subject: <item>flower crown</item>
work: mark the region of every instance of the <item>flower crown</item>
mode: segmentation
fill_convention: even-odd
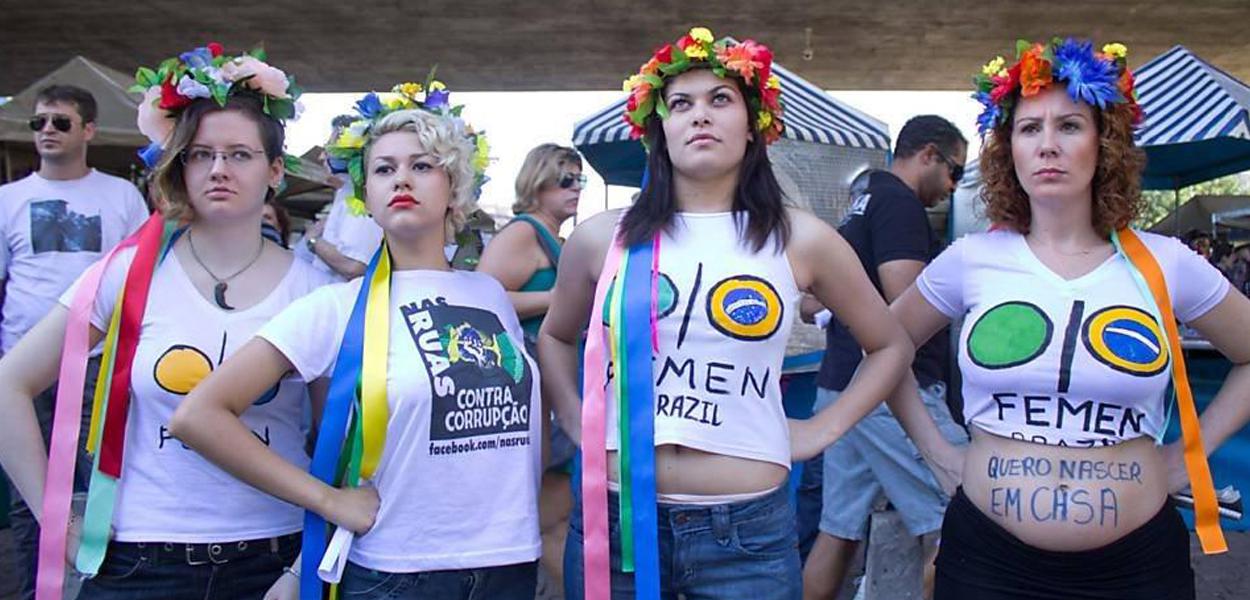
[[[400,110],[420,109],[444,117],[460,121],[473,143],[475,150],[472,160],[474,175],[474,194],[480,196],[482,186],[488,181],[485,171],[490,162],[488,141],[484,132],[477,132],[461,118],[462,105],[450,106],[449,101],[450,93],[442,82],[429,78],[425,84],[408,82],[396,85],[385,97],[371,91],[355,103],[355,110],[361,116],[342,130],[338,137],[326,147],[326,152],[332,157],[346,162],[349,175],[352,181],[353,193],[346,201],[351,214],[361,216],[368,214],[364,203],[365,189],[365,177],[364,162],[365,146],[372,128],[387,115]]]
[[[149,168],[156,164],[174,129],[178,115],[197,98],[212,98],[224,107],[230,95],[249,90],[260,95],[265,113],[279,120],[296,118],[301,108],[297,101],[302,92],[292,77],[265,62],[266,56],[261,48],[239,56],[226,56],[220,43],[212,42],[165,60],[155,69],[139,67],[131,91],[145,94],[138,108],[138,128],[153,143],[139,153]]]
[[[674,44],[667,44],[656,52],[652,58],[641,67],[639,72],[624,82],[623,89],[630,94],[623,119],[632,126],[631,135],[635,140],[644,137],[646,119],[655,111],[662,119],[668,117],[669,111],[660,94],[665,79],[681,74],[700,63],[708,65],[717,76],[723,78],[730,74],[738,77],[746,84],[748,108],[756,113],[756,127],[767,144],[779,139],[783,130],[780,80],[771,73],[773,53],[769,48],[752,40],[737,42],[727,37],[715,42],[710,29],[696,26]]]
[[[1053,38],[1049,44],[1033,43],[1019,39],[1016,46],[1017,62],[1008,68],[1003,57],[999,56],[988,62],[974,78],[976,90],[973,97],[985,107],[978,119],[978,131],[983,136],[1006,119],[1018,97],[1031,97],[1055,82],[1063,82],[1071,99],[1104,109],[1115,103],[1128,103],[1134,113],[1133,125],[1141,123],[1142,111],[1136,100],[1133,75],[1126,66],[1127,49],[1123,44],[1113,43],[1104,45],[1101,52],[1094,51],[1092,41]]]

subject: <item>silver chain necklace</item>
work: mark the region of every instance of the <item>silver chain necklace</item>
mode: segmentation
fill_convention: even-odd
[[[197,263],[216,283],[214,287],[214,302],[221,308],[225,310],[234,310],[234,308],[226,303],[225,294],[228,288],[228,281],[238,276],[255,264],[263,252],[264,244],[264,238],[262,237],[256,253],[243,267],[226,277],[219,277],[211,271],[198,255],[193,239],[193,230],[188,230],[187,235],[188,243],[192,256]]]

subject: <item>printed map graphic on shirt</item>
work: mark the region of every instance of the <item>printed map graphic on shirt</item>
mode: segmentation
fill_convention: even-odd
[[[38,254],[46,252],[100,252],[102,245],[102,221],[100,216],[86,216],[67,209],[68,201],[60,199],[34,200],[30,204],[30,237],[33,254]]]
[[[432,389],[430,440],[435,441],[517,432],[528,433],[530,421],[530,401],[533,373],[520,348],[515,345],[497,316],[491,312],[477,308],[447,304],[443,298],[402,306],[401,310],[419,354],[427,367]]]

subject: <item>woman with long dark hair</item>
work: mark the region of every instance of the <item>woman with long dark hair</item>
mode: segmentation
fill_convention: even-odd
[[[566,550],[566,593],[572,598],[613,598],[694,596],[759,600],[800,597],[800,567],[792,513],[784,484],[792,458],[811,457],[883,400],[911,360],[912,348],[867,279],[852,250],[833,229],[809,213],[787,207],[765,150],[782,132],[779,82],[771,73],[771,51],[754,41],[714,40],[708,29],[696,28],[676,43],[664,47],[627,84],[631,93],[626,116],[648,148],[648,178],[635,205],[623,213],[599,214],[578,227],[565,247],[550,308],[538,339],[545,398],[555,403],[561,425],[583,446],[583,510],[574,510]],[[859,376],[839,403],[806,422],[786,423],[778,378],[800,292],[809,291],[839,314],[868,353]],[[588,330],[584,410],[578,383],[578,346]]]

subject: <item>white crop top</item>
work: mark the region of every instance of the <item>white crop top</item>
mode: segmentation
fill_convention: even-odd
[[[1117,253],[1088,274],[1066,281],[1042,264],[1018,232],[999,231],[962,237],[933,261],[917,278],[917,288],[931,305],[950,318],[964,318],[958,346],[966,422],[995,435],[1050,445],[1091,447],[1111,445],[1145,435],[1160,440],[1166,428],[1165,391],[1171,378],[1169,350],[1152,306],[1133,279],[1128,261]],[[1139,234],[1163,270],[1175,316],[1184,323],[1202,316],[1223,299],[1230,286],[1218,270],[1175,239],[1143,232]]]
[[[675,444],[709,452],[790,466],[788,426],[782,403],[779,378],[799,294],[785,251],[775,250],[771,240],[758,254],[742,241],[732,213],[720,213],[680,213],[660,242],[658,310],[658,351],[652,364],[655,386],[655,445]],[[615,395],[609,374],[607,397],[608,449],[619,449]]]

